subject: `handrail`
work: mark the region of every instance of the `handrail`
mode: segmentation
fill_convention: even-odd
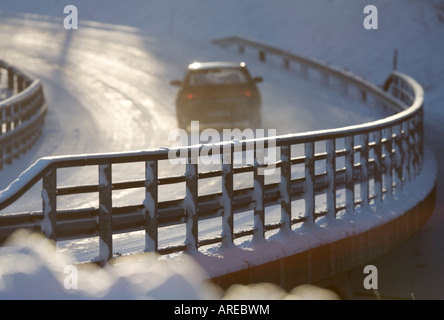
[[[393,72],[387,82],[386,91],[362,79],[328,66],[298,58],[297,62],[322,71],[323,84],[333,85],[337,75],[341,84],[348,80],[344,93],[357,89],[363,102],[388,106],[393,110],[403,110],[386,118],[363,124],[334,129],[292,134],[266,138],[222,143],[211,146],[213,152],[223,157],[229,144],[229,156],[233,157],[235,145],[245,151],[253,145],[256,152],[254,162],[238,167],[224,161],[217,170],[200,172],[198,163],[192,161],[197,151],[210,146],[206,145],[179,147],[174,149],[162,148],[151,150],[120,153],[54,157],[49,157],[39,160],[6,189],[0,193],[0,211],[16,201],[35,184],[42,181],[42,212],[0,216],[0,240],[4,241],[14,230],[25,227],[45,233],[48,238],[59,240],[95,236],[100,237],[100,261],[113,258],[113,234],[145,229],[146,241],[146,250],[164,254],[185,250],[191,250],[213,243],[232,243],[237,238],[250,235],[258,239],[265,239],[267,231],[276,229],[289,230],[294,223],[312,224],[321,216],[327,217],[328,221],[334,220],[340,211],[349,216],[359,207],[377,206],[401,191],[421,173],[423,158],[423,89],[414,79],[399,72]],[[98,170],[97,184],[77,186],[57,186],[57,169],[96,166]],[[91,192],[98,193],[99,205],[92,208],[57,210],[57,197]],[[144,179],[118,182],[112,180],[113,164],[144,162]],[[159,247],[158,234],[162,227],[184,223],[186,231],[184,243],[167,247]],[[113,206],[112,190],[127,190],[134,188],[144,188],[146,197],[142,203],[130,206]],[[257,158],[257,150],[276,148],[278,157],[267,166],[279,168],[279,182],[266,183],[263,174],[264,166]],[[185,172],[174,176],[160,176],[159,163],[170,158],[170,151],[179,151],[178,155],[186,160]],[[198,220],[221,217],[222,223],[219,236],[199,238]],[[180,183],[185,183],[186,192],[184,198],[159,201],[159,186]],[[252,228],[235,231],[233,225],[234,214],[247,210],[253,211]],[[209,177],[221,177],[221,190],[205,195],[199,195],[199,181]],[[253,172],[252,187],[234,189],[233,179],[236,174]],[[281,205],[281,220],[276,223],[265,223],[265,208],[273,205]],[[303,216],[292,215],[291,202],[300,199],[306,201]],[[316,207],[315,196],[324,193],[326,197],[326,208],[320,211]],[[299,164],[304,166],[302,177],[292,178],[292,167]],[[296,145],[304,145],[303,156],[292,155],[292,147]],[[344,204],[337,203],[336,192],[342,189],[346,191]],[[325,164],[325,171],[316,174],[315,167],[321,163]],[[355,194],[355,185],[360,185],[360,194]],[[322,151],[315,150],[322,145]],[[293,56],[285,53],[286,58]]]
[[[33,80],[31,76],[5,62],[0,60],[0,75],[3,69],[7,71],[7,88],[15,94],[5,100],[0,101],[0,170],[3,170],[5,164],[10,164],[28,150],[36,141],[41,134],[45,116],[47,111],[47,105],[45,101],[42,84],[39,79]]]
[[[283,65],[285,69],[290,69],[292,63],[296,63],[300,65],[301,74],[308,78],[309,69],[316,70],[321,72],[321,81],[327,85],[329,77],[332,77],[367,91],[369,87],[374,87],[374,94],[383,99],[390,102],[381,90],[378,90],[378,87],[368,82],[364,79],[349,72],[326,63],[298,55],[249,39],[235,36],[213,40],[214,43],[222,47],[235,46],[237,45],[240,53],[245,53],[245,47],[250,47],[258,50],[260,60],[264,62],[266,61],[266,54],[271,54],[279,57],[283,59]],[[403,110],[396,107],[397,103],[393,103],[396,113]],[[347,91],[346,84],[343,91]]]

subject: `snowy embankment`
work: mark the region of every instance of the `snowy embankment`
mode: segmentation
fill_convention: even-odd
[[[239,57],[220,52],[207,44],[211,39],[234,35],[246,36],[277,47],[348,69],[378,84],[383,81],[391,69],[393,50],[399,49],[399,69],[417,79],[426,89],[425,125],[434,127],[433,132],[441,132],[439,122],[443,117],[440,107],[443,89],[442,83],[444,47],[442,39],[444,26],[434,5],[438,2],[404,1],[398,2],[372,1],[380,9],[379,31],[366,31],[362,26],[362,14],[363,4],[344,0],[315,2],[311,1],[279,1],[277,5],[268,1],[236,1],[212,2],[193,0],[185,4],[179,1],[135,1],[123,8],[120,1],[70,1],[78,7],[82,19],[101,22],[103,24],[85,23],[83,30],[81,21],[79,33],[67,33],[60,28],[53,28],[61,22],[62,5],[56,0],[39,1],[5,0],[0,5],[2,48],[2,57],[12,63],[19,63],[43,80],[50,100],[57,101],[57,108],[49,114],[44,143],[36,146],[36,156],[94,152],[123,151],[159,146],[159,141],[163,142],[174,121],[173,96],[171,89],[165,86],[170,80],[181,76],[185,65],[192,59],[227,58]],[[293,77],[276,70],[274,66],[263,66],[256,62],[248,61],[253,70],[260,70],[267,80],[262,89],[267,103],[264,108],[273,116],[267,126],[278,127],[286,131],[328,128],[362,121],[361,109],[354,111],[349,102],[329,92],[315,90]],[[35,267],[16,273],[8,268],[13,262],[24,267],[23,260],[29,261],[29,257],[17,255],[25,259],[4,261],[0,274],[0,286],[7,297],[14,297],[13,292],[19,292],[20,298],[32,297],[33,292],[29,291],[29,282],[46,289],[47,297],[54,297],[56,292],[64,292],[68,298],[113,297],[111,290],[108,296],[103,288],[70,295],[57,285],[60,273],[48,267],[47,260],[38,258],[34,260]],[[125,277],[118,274],[103,276],[108,288],[121,289],[121,285],[129,289],[117,297],[132,298],[138,297],[173,298],[172,292],[182,283],[193,286],[187,293],[189,298],[206,298],[213,295],[204,293],[199,276],[186,282],[174,281],[182,276],[178,270],[166,268],[171,271],[157,283],[138,282],[149,286],[135,295],[130,289],[138,277]],[[36,159],[28,155],[24,160],[4,173],[0,182],[4,188],[19,173]],[[429,142],[440,143],[442,135],[429,135]],[[10,14],[11,11],[28,12],[38,15]],[[29,250],[27,241],[16,253]],[[75,183],[76,179],[65,175],[66,183]],[[122,115],[121,109],[130,111],[117,118],[113,114]],[[321,128],[312,128],[313,123],[321,124]],[[295,105],[307,107],[303,109],[294,109]],[[14,260],[15,254],[6,257]],[[339,103],[330,106],[332,100]],[[86,274],[80,278],[88,279]]]
[[[245,286],[237,285],[224,292],[217,287],[207,281],[207,275],[192,258],[184,256],[180,259],[160,260],[154,255],[148,254],[135,257],[127,257],[114,264],[100,268],[94,265],[87,265],[75,266],[69,257],[55,253],[55,247],[53,243],[40,235],[19,231],[11,237],[10,242],[9,254],[0,256],[0,300],[43,299],[62,300],[85,299],[109,299],[113,300],[146,299],[178,300],[247,299],[259,300],[278,299],[338,299],[337,295],[331,291],[312,286],[303,285],[295,288],[292,292],[287,292],[272,284],[261,284]]]

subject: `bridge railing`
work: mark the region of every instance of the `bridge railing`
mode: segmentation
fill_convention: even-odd
[[[340,128],[250,140],[226,142],[211,146],[211,155],[221,157],[221,166],[213,170],[202,170],[199,164],[201,150],[209,155],[207,145],[111,154],[43,158],[25,172],[7,189],[0,193],[0,211],[15,202],[36,183],[42,183],[42,211],[0,216],[0,239],[5,240],[15,229],[26,228],[42,232],[51,239],[60,240],[99,236],[99,262],[113,257],[113,234],[123,233],[141,230],[145,232],[145,251],[165,254],[187,250],[195,250],[202,246],[219,243],[230,244],[239,238],[248,236],[263,240],[271,230],[290,231],[296,224],[311,225],[324,216],[327,222],[359,213],[357,209],[381,204],[400,192],[420,174],[423,160],[423,90],[415,80],[399,72],[393,72],[387,82],[386,91],[362,79],[323,65],[322,70],[332,81],[336,75],[352,90],[355,85],[360,91],[359,97],[367,103],[382,105],[399,112],[384,119],[368,123]],[[97,182],[87,185],[58,186],[57,177],[60,169],[94,167],[97,172]],[[99,205],[90,208],[58,209],[58,199],[63,196],[96,193]],[[145,170],[140,180],[113,181],[114,167],[125,163],[141,163]],[[184,242],[176,245],[159,246],[159,231],[172,225],[182,225],[185,230]],[[138,205],[114,206],[113,192],[137,188],[143,190],[144,198]],[[181,184],[185,185],[184,196],[174,200],[161,200],[160,187]],[[200,221],[217,217],[221,227],[217,236],[203,236],[199,231]],[[244,152],[254,150],[254,162],[236,167],[231,160],[240,149]],[[175,171],[171,158],[172,154],[185,161],[185,169],[178,175],[160,175],[159,166],[166,167],[165,172]],[[199,183],[210,178],[220,179],[220,191],[203,194]],[[241,229],[233,227],[236,214],[246,211],[252,212],[249,226]],[[280,217],[278,222],[268,222],[266,208],[280,205]],[[235,177],[247,174],[251,182],[248,187],[235,187]],[[275,149],[276,160],[265,164],[260,156]],[[277,179],[267,179],[263,170],[276,167]],[[303,202],[303,212],[295,212],[291,202],[299,200]],[[325,197],[325,206],[320,209],[318,196]],[[319,64],[311,62],[306,67],[319,68]],[[343,201],[338,202],[338,194],[343,194]]]
[[[47,107],[43,91],[43,87],[41,83],[38,79],[34,80],[28,75],[3,61],[0,60],[0,81],[2,73],[6,75],[6,87],[13,95],[6,99],[0,101],[0,171],[6,165],[11,164],[13,160],[18,158],[28,150],[36,141],[41,134]]]

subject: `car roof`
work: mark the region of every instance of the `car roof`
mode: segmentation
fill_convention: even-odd
[[[191,64],[188,67],[189,70],[201,70],[205,69],[222,68],[233,68],[245,67],[245,63],[243,62],[195,62]]]

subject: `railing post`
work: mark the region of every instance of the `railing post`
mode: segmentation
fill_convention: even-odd
[[[408,148],[409,156],[408,154],[409,168],[409,179],[412,180],[416,175],[416,144],[416,128],[414,118],[409,120],[409,126],[408,137],[409,135],[408,144],[409,144]]]
[[[265,174],[263,166],[264,164],[264,151],[265,153],[263,141],[260,149],[258,145],[260,143],[256,141],[255,154],[254,183],[254,194],[253,194],[255,206],[254,211],[254,233],[253,238],[255,241],[264,239],[265,235],[265,218],[264,195],[264,174]]]
[[[57,224],[56,225],[57,215],[57,202],[56,195],[57,181],[56,168],[51,167],[48,172],[44,175],[43,179],[42,198],[42,203],[43,219],[41,223],[41,230],[47,238],[52,240],[56,240]]]
[[[8,90],[14,90],[14,74],[13,69],[12,67],[8,67],[7,69],[8,77]]]
[[[384,162],[385,180],[385,186],[386,194],[390,199],[393,195],[393,184],[394,152],[393,154],[394,145],[393,147],[394,141],[392,127],[384,129],[386,133],[385,154]]]
[[[383,195],[382,188],[382,178],[383,174],[382,165],[382,158],[381,133],[379,130],[374,132],[374,143],[375,141],[374,150],[374,185],[375,201],[377,204],[382,202]]]
[[[348,216],[352,215],[354,211],[354,202],[355,204],[354,195],[354,181],[353,177],[354,165],[354,151],[353,136],[345,136],[345,153],[346,151],[345,159],[346,181],[345,189],[346,193],[345,195],[346,199],[345,198],[346,203],[345,214]]]
[[[283,60],[283,66],[285,70],[289,70],[290,68],[290,59],[285,57]]]
[[[145,252],[158,252],[158,183],[158,164],[157,159],[153,161],[145,161],[145,199],[143,203],[144,207],[145,227]]]
[[[291,153],[291,149],[289,145],[281,146],[281,176],[279,189],[281,194],[281,230],[286,231],[291,230]]]
[[[402,190],[403,165],[402,144],[402,124],[400,124],[395,126],[394,131],[394,152],[393,156],[394,168],[394,184],[395,182],[394,194],[400,193],[398,192]]]
[[[360,90],[361,94],[361,98],[363,102],[367,102],[367,91],[363,89]]]
[[[259,61],[264,62],[266,62],[266,53],[264,51],[260,50],[259,53]]]
[[[304,225],[309,226],[313,226],[315,221],[315,202],[314,181],[315,177],[314,158],[314,142],[305,142],[305,181],[304,185],[305,211],[305,218]]]
[[[409,181],[411,177],[410,176],[410,147],[409,143],[410,135],[410,131],[409,124],[410,126],[410,121],[404,121],[402,124],[402,162],[403,160],[402,169],[402,180],[403,190],[407,180],[408,181]]]
[[[186,237],[185,241],[186,249],[190,251],[197,250],[198,246],[198,179],[197,175],[198,173],[198,169],[197,158],[189,156],[186,166],[186,171],[185,175],[186,185],[186,193],[184,201],[184,206],[186,222]]]
[[[103,262],[111,259],[113,255],[112,230],[112,168],[111,164],[99,165],[99,253],[99,259]]]
[[[23,83],[24,85],[23,81],[23,77],[21,76],[17,76],[17,91],[19,92],[23,91],[24,88]]]
[[[4,109],[5,113],[5,117],[6,123],[5,121],[6,132],[8,132],[12,130],[12,120],[13,114],[12,105],[9,105]]]
[[[361,134],[361,149],[360,154],[361,176],[360,190],[361,202],[361,206],[365,208],[369,206],[369,178],[368,169],[369,163],[368,159],[369,155],[369,137],[368,133]]]
[[[326,172],[327,176],[328,184],[326,192],[327,210],[327,219],[330,221],[335,219],[336,215],[336,155],[336,143],[335,139],[331,139],[326,141],[326,149],[327,153],[326,164]]]
[[[414,146],[413,144],[414,156],[414,175],[417,176],[419,175],[421,170],[422,156],[422,127],[421,122],[422,124],[422,119],[421,114],[417,114],[412,120],[414,124],[413,127],[414,127],[413,138]]]
[[[233,144],[230,143],[229,154],[222,153],[221,157],[222,161],[222,204],[223,208],[222,221],[222,245],[225,246],[231,245],[233,242],[233,180]],[[224,152],[226,151],[224,147]]]

